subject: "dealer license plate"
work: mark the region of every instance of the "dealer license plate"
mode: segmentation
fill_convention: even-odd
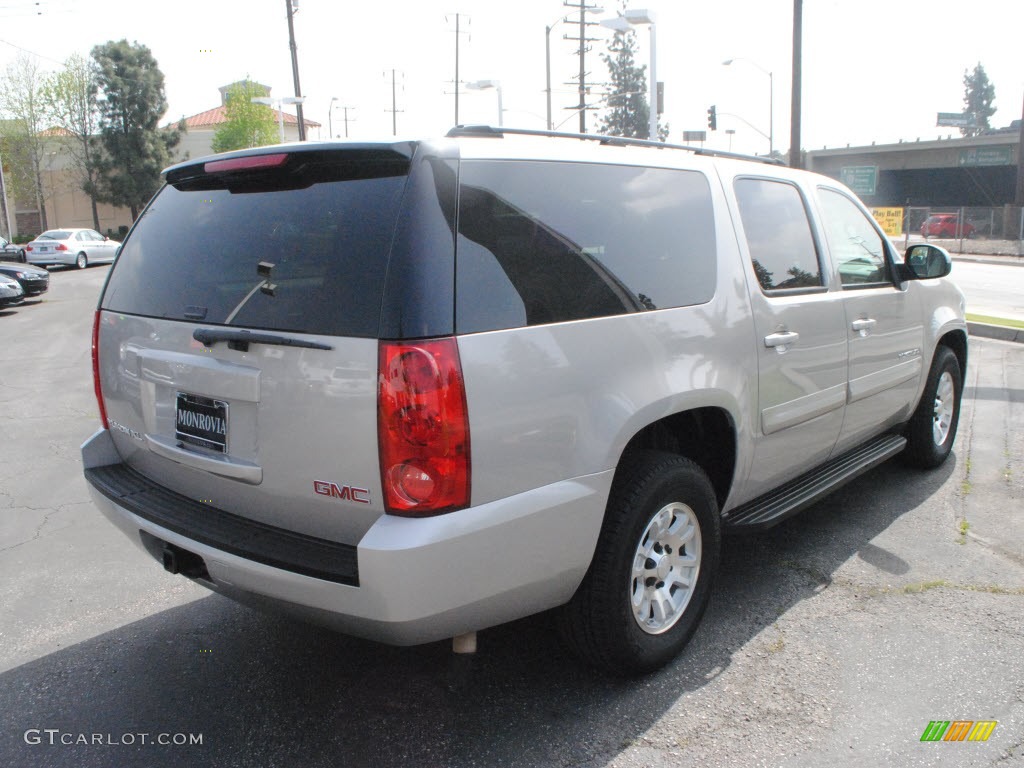
[[[228,434],[227,430],[228,420],[228,404],[223,401],[183,392],[176,392],[176,427],[175,436],[180,441],[222,453],[226,452]]]

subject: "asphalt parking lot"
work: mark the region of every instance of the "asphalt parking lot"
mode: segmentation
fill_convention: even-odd
[[[453,658],[446,643],[404,649],[380,646],[249,610],[164,572],[101,517],[87,497],[77,447],[98,425],[91,383],[89,344],[93,310],[107,267],[54,271],[45,300],[0,314],[0,402],[5,424],[0,473],[0,765],[9,766],[613,766],[1024,766],[1024,345],[974,338],[955,453],[940,470],[921,474],[890,461],[799,516],[760,536],[726,540],[718,587],[702,626],[679,659],[657,674],[637,680],[609,680],[578,664],[560,648],[544,615],[483,632],[477,656]],[[921,742],[931,721],[995,721],[988,741]]]

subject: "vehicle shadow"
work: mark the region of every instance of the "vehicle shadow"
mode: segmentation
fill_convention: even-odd
[[[255,612],[215,595],[146,618],[0,674],[0,762],[6,765],[89,766],[271,765],[302,766],[603,766],[667,713],[683,693],[697,690],[727,670],[734,655],[786,611],[829,588],[834,574],[852,555],[891,573],[906,572],[902,559],[870,544],[874,537],[929,498],[956,470],[952,459],[932,473],[910,472],[891,461],[781,526],[758,536],[725,538],[719,583],[702,625],[683,654],[664,670],[642,679],[609,679],[578,663],[558,645],[547,616],[534,617],[480,633],[480,651],[473,657],[454,657],[447,642],[411,648],[393,648],[343,636],[284,618]],[[139,734],[202,734],[201,746],[159,746],[139,744]],[[97,734],[120,743],[134,733],[132,746],[60,745],[62,735]],[[40,729],[42,744],[25,743],[28,729]],[[49,745],[44,729],[60,729],[55,746]]]

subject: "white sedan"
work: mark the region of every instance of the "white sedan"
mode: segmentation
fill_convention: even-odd
[[[102,235],[94,230],[81,228],[47,230],[25,246],[26,258],[29,263],[41,265],[75,265],[81,270],[91,264],[104,263],[112,263],[116,256],[120,243]]]

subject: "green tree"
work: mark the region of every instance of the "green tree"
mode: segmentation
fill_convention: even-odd
[[[990,128],[989,119],[996,111],[992,105],[995,97],[994,87],[990,82],[984,69],[979,61],[972,73],[965,70],[963,79],[964,87],[964,113],[974,116],[974,123],[972,127],[960,128],[962,135],[967,136],[975,136]]]
[[[100,130],[99,145],[102,149],[96,185],[87,191],[100,201],[130,209],[133,220],[159,187],[161,170],[171,162],[171,151],[179,142],[185,125],[161,129],[158,124],[167,109],[163,76],[149,48],[140,44],[122,40],[108,42],[93,48],[91,54],[97,66],[97,83],[99,88]]]
[[[636,35],[631,29],[626,33],[616,32],[609,44],[609,52],[600,54],[609,71],[611,87],[607,99],[608,106],[599,124],[598,132],[607,135],[647,139],[649,135],[649,106],[646,95],[647,89],[646,66],[637,66],[636,61]]]
[[[95,136],[99,128],[99,118],[95,63],[78,54],[74,54],[66,60],[63,69],[45,79],[41,92],[44,109],[52,125],[60,129],[62,134],[59,138],[71,159],[78,186],[90,196],[94,228],[99,232],[100,226],[95,192],[99,179],[98,150],[95,144]]]
[[[251,98],[265,96],[264,88],[249,80],[233,84],[228,90],[226,98],[226,113],[227,121],[217,128],[212,143],[213,152],[223,152],[238,149],[263,146],[278,142],[279,134],[273,111],[267,105],[252,103]]]
[[[45,113],[41,96],[44,76],[35,57],[23,52],[8,66],[5,76],[0,81],[0,110],[7,119],[2,122],[4,167],[10,169],[10,178],[5,180],[10,186],[16,199],[33,200],[39,213],[40,224],[43,230],[48,229],[42,175],[49,156],[46,151]]]

